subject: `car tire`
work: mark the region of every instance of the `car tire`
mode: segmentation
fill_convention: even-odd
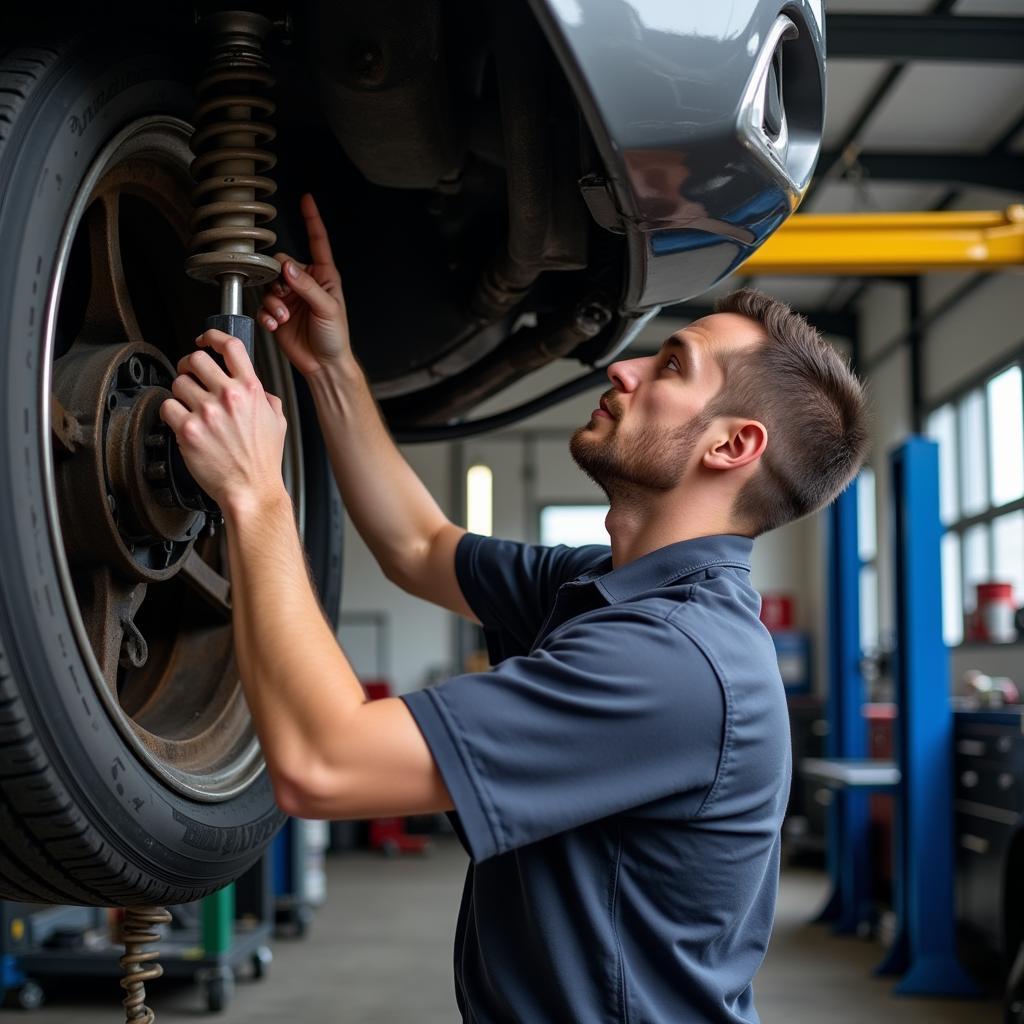
[[[24,901],[88,905],[180,904],[197,900],[233,881],[259,858],[285,818],[276,806],[268,773],[263,769],[237,793],[203,800],[168,784],[128,741],[94,683],[59,568],[62,548],[47,501],[52,491],[44,450],[43,334],[59,244],[80,183],[111,137],[140,118],[158,116],[187,121],[194,101],[189,83],[172,58],[149,47],[92,39],[57,46],[21,47],[0,54],[0,414],[0,896]],[[327,617],[336,621],[340,594],[341,509],[308,392],[295,380],[290,433],[300,433],[303,495],[298,501],[310,565]]]

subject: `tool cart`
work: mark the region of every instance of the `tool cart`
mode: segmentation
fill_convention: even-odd
[[[254,979],[265,977],[272,955],[269,944],[274,922],[271,856],[265,856],[231,885],[198,902],[169,908],[171,924],[160,928],[155,948],[165,977],[190,979],[202,986],[208,1011],[215,1012],[225,1009],[234,990],[235,972],[247,964]],[[103,908],[56,906],[0,901],[0,986],[5,1004],[32,1010],[43,1003],[47,984],[81,976],[119,978],[125,973],[120,960],[126,949],[119,940],[118,913]],[[151,994],[159,992],[158,981]]]

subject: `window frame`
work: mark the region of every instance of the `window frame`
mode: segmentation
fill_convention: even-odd
[[[553,499],[547,498],[536,503],[534,513],[534,521],[538,543],[545,544],[542,532],[542,516],[545,509],[551,507],[559,508],[572,507],[601,508],[606,510],[610,507],[608,501],[577,499]],[[610,544],[610,539],[604,543]]]
[[[878,651],[882,645],[879,592],[879,541],[877,503],[878,499],[878,476],[873,466],[865,462],[855,479],[857,489],[858,575],[859,646],[864,655]],[[866,589],[874,591],[873,612],[869,630],[868,626],[864,595]],[[871,533],[871,555],[865,558],[863,542],[865,533]],[[870,474],[870,502],[866,500],[865,474]],[[870,531],[864,519],[863,512],[870,510]],[[864,585],[867,573],[871,574],[871,586]],[[866,643],[868,632],[874,643]]]
[[[943,537],[952,531],[958,535],[960,574],[960,611],[963,619],[967,614],[967,572],[965,535],[971,528],[981,525],[985,527],[988,562],[990,566],[996,565],[996,558],[993,522],[1005,515],[1024,510],[1024,496],[997,506],[992,503],[993,454],[990,421],[989,382],[1015,366],[1021,371],[1021,386],[1024,391],[1024,340],[1007,353],[987,364],[980,370],[941,395],[939,399],[925,404],[923,420],[925,424],[935,412],[947,405],[953,405],[955,417],[956,456],[953,461],[957,472],[956,488],[958,517],[951,523],[942,522]],[[982,511],[964,516],[963,511],[964,500],[961,461],[964,450],[964,432],[959,411],[960,403],[973,391],[979,391],[982,399],[982,416],[985,469],[985,507]],[[959,643],[949,646],[956,647],[978,645],[979,641],[967,639],[965,629]],[[1024,594],[1014,596],[1024,602]],[[924,429],[923,436],[933,437]],[[1022,415],[1022,430],[1024,430],[1024,415]]]

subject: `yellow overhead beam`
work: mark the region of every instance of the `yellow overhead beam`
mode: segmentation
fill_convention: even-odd
[[[1024,205],[1014,205],[1003,211],[932,212],[835,215],[799,214],[792,217],[739,267],[741,272],[771,275],[907,275],[944,270],[997,270],[1024,267]]]

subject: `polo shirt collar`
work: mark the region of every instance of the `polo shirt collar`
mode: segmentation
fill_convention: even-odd
[[[616,569],[610,569],[610,558],[604,566],[580,578],[580,582],[592,582],[610,603],[619,602],[672,583],[700,570],[714,566],[731,566],[749,571],[753,539],[745,536],[727,534],[695,538],[674,543],[651,552]]]

